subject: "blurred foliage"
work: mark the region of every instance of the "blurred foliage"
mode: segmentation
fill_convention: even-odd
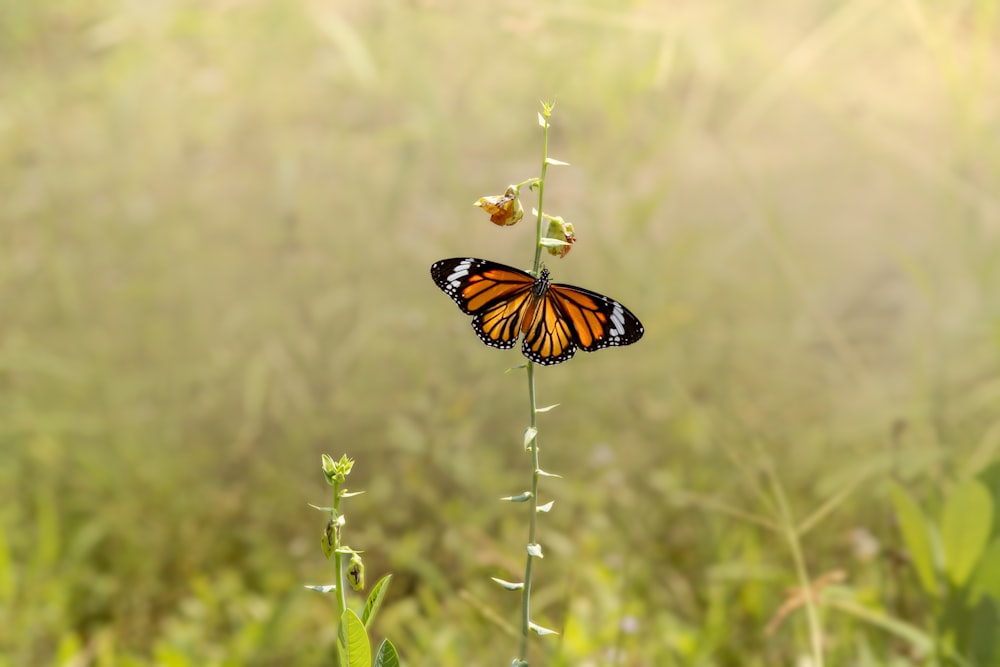
[[[522,266],[530,262],[530,231],[497,229],[471,208],[473,200],[538,173],[537,100],[556,99],[552,154],[574,165],[552,172],[545,208],[573,222],[579,239],[568,259],[549,263],[556,279],[614,295],[642,317],[647,333],[640,345],[579,357],[539,374],[539,404],[562,403],[540,425],[545,467],[567,478],[545,485],[557,503],[541,524],[536,619],[563,631],[541,665],[792,665],[807,649],[805,617],[796,610],[770,635],[764,631],[796,581],[787,546],[748,517],[774,513],[757,471],[773,465],[799,519],[836,499],[801,541],[811,575],[844,569],[852,599],[929,631],[935,609],[906,562],[887,496],[891,477],[928,502],[993,462],[1000,444],[1000,247],[1000,87],[1000,10],[995,0],[795,2],[386,2],[4,0],[0,2],[0,300],[0,665],[331,665],[337,633],[329,601],[300,587],[329,577],[316,545],[316,464],[322,451],[345,451],[362,462],[350,519],[373,580],[390,570],[397,578],[378,625],[403,653],[437,665],[507,664],[517,604],[487,577],[518,578],[526,518],[496,498],[522,489],[530,473],[519,442],[527,416],[522,376],[501,373],[521,357],[485,348],[426,275],[433,260],[468,253]],[[828,608],[822,616],[830,664],[934,664],[875,625]]]

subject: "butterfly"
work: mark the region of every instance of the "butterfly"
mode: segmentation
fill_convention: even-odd
[[[503,349],[511,349],[523,332],[522,352],[529,360],[542,365],[558,364],[573,357],[577,348],[589,352],[611,346],[628,345],[640,340],[645,330],[636,316],[620,303],[606,296],[575,286],[550,282],[548,270],[543,268],[537,278],[522,270],[487,260],[474,258],[450,258],[433,263],[430,270],[433,281],[467,314],[473,316],[472,325],[479,338],[487,345]]]

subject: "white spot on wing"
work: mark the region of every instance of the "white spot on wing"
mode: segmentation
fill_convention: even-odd
[[[611,334],[616,337],[621,336],[625,334],[624,321],[624,315],[623,308],[620,304],[615,302],[613,311],[611,315],[611,319],[614,324],[614,328]]]
[[[459,265],[453,273],[448,276],[447,280],[453,283],[457,283],[459,278],[466,276],[469,272],[467,266],[464,270],[460,270],[463,265]]]
[[[452,272],[446,279],[449,288],[454,294],[461,286],[461,279],[465,277],[469,274],[475,260],[472,258],[467,258],[458,263]]]

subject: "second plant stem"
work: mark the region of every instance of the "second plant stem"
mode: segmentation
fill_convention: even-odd
[[[346,593],[344,589],[343,566],[343,555],[341,551],[341,534],[342,520],[339,511],[341,497],[339,484],[334,484],[334,497],[333,512],[335,525],[334,528],[334,558],[336,577],[336,590],[338,606],[338,614],[337,618],[340,619],[347,608],[346,597]]]

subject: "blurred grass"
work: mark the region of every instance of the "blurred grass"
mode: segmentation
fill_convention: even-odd
[[[328,579],[314,539],[322,529],[304,503],[322,501],[319,453],[357,457],[356,485],[370,491],[350,506],[350,545],[366,549],[370,572],[398,574],[381,626],[412,664],[468,665],[506,658],[513,646],[488,618],[515,620],[515,602],[486,585],[488,574],[516,578],[525,530],[522,516],[493,499],[521,488],[528,477],[519,443],[525,417],[523,380],[500,372],[520,357],[485,349],[426,275],[431,261],[466,253],[524,266],[530,259],[530,231],[488,226],[470,202],[537,173],[537,100],[556,99],[552,154],[574,165],[552,172],[546,209],[574,221],[581,240],[554,275],[618,297],[643,318],[648,334],[638,346],[583,357],[540,374],[539,402],[564,404],[542,422],[545,467],[568,477],[545,488],[559,502],[543,523],[538,622],[566,630],[550,659],[561,664],[607,664],[611,646],[624,650],[618,665],[788,665],[807,646],[801,613],[770,638],[762,631],[794,579],[785,546],[752,525],[717,510],[720,505],[766,514],[752,471],[775,464],[799,519],[847,487],[848,499],[804,539],[812,572],[846,568],[857,590],[921,624],[927,612],[876,562],[854,558],[849,535],[862,528],[890,547],[895,540],[884,499],[886,475],[943,480],[983,465],[996,456],[1000,309],[998,305],[998,2],[950,2],[610,3],[297,3],[249,0],[205,3],[5,2],[0,5],[0,444],[0,664],[329,665],[335,633],[329,604],[298,585]],[[888,639],[844,617],[827,615],[831,664],[892,651]]]

